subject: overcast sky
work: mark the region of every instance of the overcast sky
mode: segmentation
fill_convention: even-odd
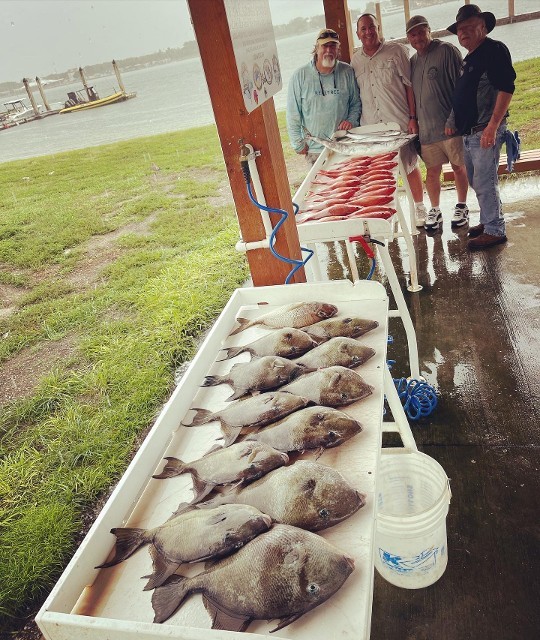
[[[180,47],[186,41],[195,39],[190,21],[186,0],[0,0],[0,82],[11,81],[19,82],[23,77],[34,78],[82,66],[156,52],[162,49]],[[322,0],[269,0],[274,24],[285,24],[297,16],[306,17],[324,13]]]

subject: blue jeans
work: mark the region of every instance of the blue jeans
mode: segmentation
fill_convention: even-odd
[[[480,223],[484,225],[484,233],[496,236],[505,236],[505,225],[499,191],[498,182],[498,170],[501,147],[505,139],[506,129],[506,123],[502,123],[497,130],[495,143],[492,147],[484,148],[480,147],[481,131],[474,134],[463,136],[464,146],[464,157],[469,183],[475,192],[477,197],[480,209]]]

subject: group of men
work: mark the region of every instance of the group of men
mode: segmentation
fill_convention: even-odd
[[[448,27],[468,53],[463,59],[458,48],[449,43],[432,38],[429,23],[423,16],[413,16],[406,24],[407,39],[415,51],[410,59],[406,45],[381,39],[376,17],[368,13],[361,15],[357,23],[357,35],[362,45],[354,54],[350,65],[339,61],[339,35],[332,29],[325,28],[318,34],[311,62],[295,71],[290,81],[287,104],[287,125],[292,147],[312,165],[323,149],[321,145],[305,137],[306,130],[315,136],[328,138],[337,130],[347,130],[353,127],[395,121],[404,132],[418,135],[421,157],[426,167],[426,189],[431,206],[429,212],[423,203],[424,192],[415,143],[401,148],[401,159],[406,171],[411,194],[415,203],[416,224],[430,231],[438,230],[443,218],[440,207],[442,165],[449,162],[454,172],[457,201],[451,223],[452,227],[468,226],[469,212],[466,202],[469,183],[475,192],[480,208],[480,224],[469,228],[469,250],[484,249],[506,242],[507,238],[498,187],[498,170],[500,149],[505,139],[508,109],[514,90],[515,73],[508,48],[502,43],[487,37],[497,22],[492,12],[482,12],[477,5],[467,4],[459,9],[454,23]]]

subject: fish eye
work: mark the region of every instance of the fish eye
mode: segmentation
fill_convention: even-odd
[[[319,515],[321,518],[326,519],[329,517],[330,513],[328,509],[326,508],[321,508],[319,511]]]
[[[347,400],[348,398],[348,394],[343,392],[340,395],[340,396],[343,400]]]
[[[310,583],[309,585],[308,583],[306,590],[309,595],[318,595],[320,588],[318,584],[314,583]]]
[[[329,431],[328,433],[328,437],[330,441],[336,440],[338,436],[336,432],[332,431]]]

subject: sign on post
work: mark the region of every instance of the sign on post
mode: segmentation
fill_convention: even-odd
[[[246,109],[249,114],[260,105],[282,89],[282,80],[280,67],[269,6],[267,0],[250,0],[250,2],[240,2],[236,0],[225,0],[224,4],[227,16],[238,72],[238,76]]]

